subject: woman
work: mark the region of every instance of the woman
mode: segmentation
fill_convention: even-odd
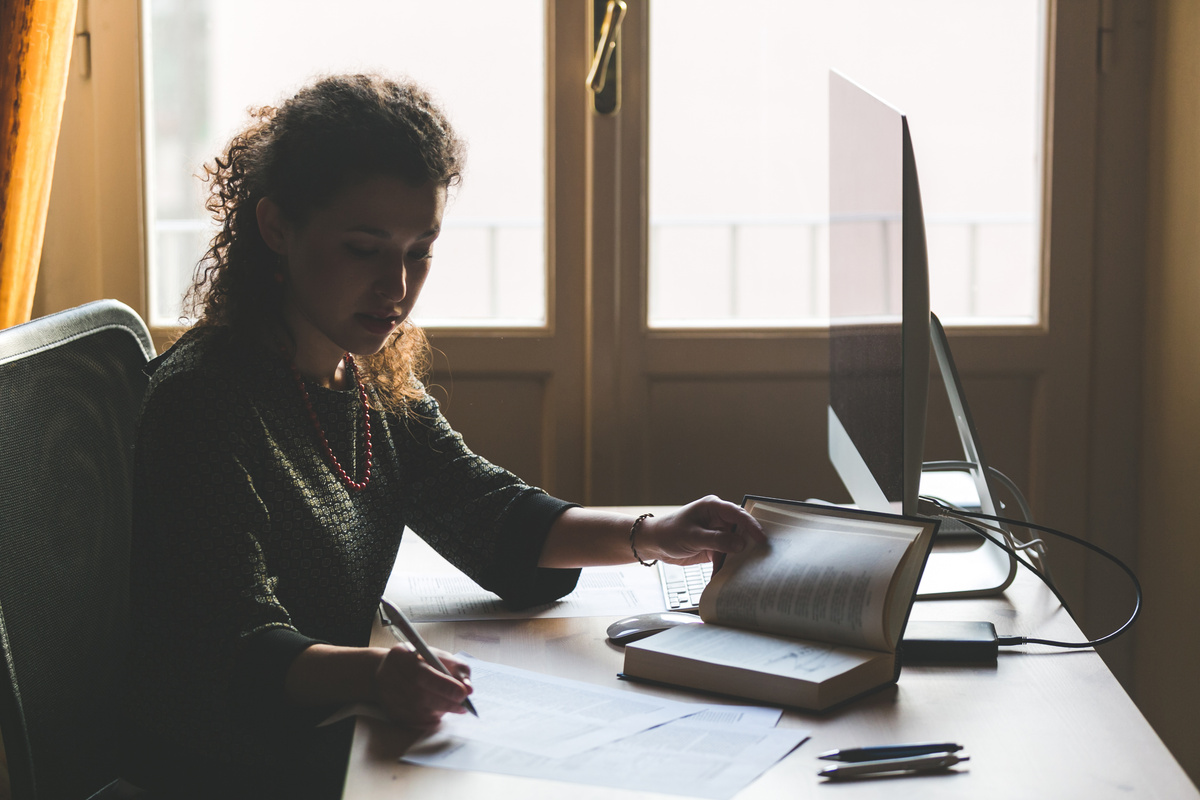
[[[275,109],[262,109],[207,171],[212,190],[208,206],[220,225],[191,296],[199,322],[150,366],[151,380],[138,431],[132,594],[135,612],[130,709],[133,778],[166,793],[337,796],[344,768],[350,726],[313,727],[332,708],[351,701],[374,702],[398,723],[428,728],[446,713],[459,713],[471,690],[467,666],[445,654],[454,678],[435,671],[408,647],[367,648],[369,626],[407,524],[472,578],[516,607],[548,602],[573,590],[580,566],[661,560],[691,564],[762,541],[761,529],[742,509],[710,496],[662,518],[634,518],[588,510],[557,500],[471,453],[447,423],[417,377],[427,361],[424,337],[408,319],[427,276],[449,189],[461,179],[463,148],[444,116],[418,87],[368,75],[320,79]]]

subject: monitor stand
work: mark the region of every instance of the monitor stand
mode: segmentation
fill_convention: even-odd
[[[918,599],[975,597],[1001,594],[1015,578],[1017,563],[1010,555],[996,545],[977,536],[939,536],[930,555],[917,591]],[[955,420],[966,461],[974,466],[967,472],[974,485],[979,509],[988,514],[997,515],[987,465],[980,450],[979,441],[951,354],[948,340],[937,316],[931,313],[930,322],[931,342]],[[937,494],[936,477],[922,474],[921,493]]]

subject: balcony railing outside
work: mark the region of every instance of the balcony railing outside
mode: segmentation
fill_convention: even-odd
[[[650,227],[650,326],[655,328],[808,327],[825,325],[828,317],[828,221],[823,215],[731,218],[666,218],[653,220]],[[422,323],[432,326],[541,326],[545,321],[541,310],[545,284],[543,236],[540,221],[513,219],[449,221],[436,249],[435,270],[419,308]],[[1012,260],[1032,258],[1034,221],[1027,217],[998,215],[932,216],[926,220],[932,305],[939,315],[958,324],[1007,322],[1021,325],[1035,318],[1036,287],[1033,280],[1013,280]],[[154,222],[156,276],[153,313],[155,325],[171,325],[179,322],[181,298],[192,279],[196,262],[213,230],[207,221],[192,219],[165,219]]]

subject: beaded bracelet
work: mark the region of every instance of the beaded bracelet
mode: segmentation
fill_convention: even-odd
[[[634,538],[636,533],[641,526],[645,519],[655,516],[650,513],[646,513],[637,518],[631,527],[629,535],[629,540],[631,551],[639,563],[647,567],[652,567],[658,563],[658,559],[648,563],[644,561],[638,553],[634,542]]]

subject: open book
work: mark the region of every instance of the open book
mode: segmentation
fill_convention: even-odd
[[[702,595],[699,613],[705,624],[679,626],[625,646],[624,670],[626,676],[819,711],[898,679],[900,666],[897,651],[938,523],[934,520],[750,496],[742,504],[762,524],[769,543],[727,558]]]

